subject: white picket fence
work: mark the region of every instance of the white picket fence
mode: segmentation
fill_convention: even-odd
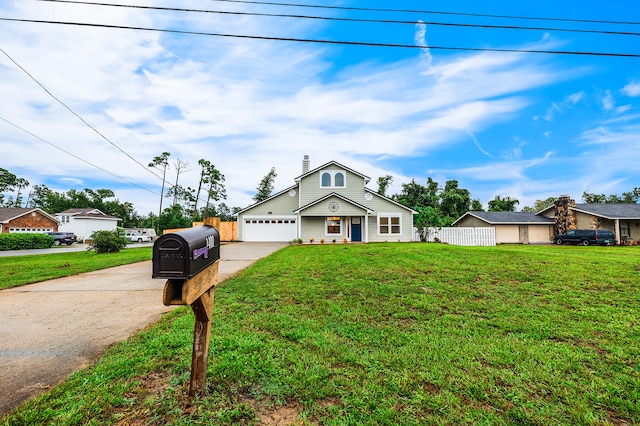
[[[444,243],[463,246],[496,246],[496,239],[495,228],[491,227],[447,227],[443,228],[430,228],[427,237],[427,242],[433,242],[437,240]],[[420,241],[420,236],[416,228],[414,228],[414,241]]]

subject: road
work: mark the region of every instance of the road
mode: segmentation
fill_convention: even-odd
[[[21,403],[43,392],[59,383],[75,371],[93,362],[112,344],[124,340],[139,330],[156,321],[165,313],[174,308],[162,305],[162,293],[165,280],[151,279],[151,260],[0,291],[0,363],[3,367],[0,371],[0,415],[5,414]],[[234,243],[221,246],[221,258],[219,266],[219,283],[258,260],[284,247],[287,243]],[[57,248],[53,251],[59,253],[66,248]]]

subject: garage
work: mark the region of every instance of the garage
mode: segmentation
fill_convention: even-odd
[[[245,216],[243,219],[243,233],[242,240],[254,242],[287,242],[297,238],[297,216],[265,217],[257,217]]]

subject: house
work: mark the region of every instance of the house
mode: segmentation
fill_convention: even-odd
[[[550,243],[554,237],[554,227],[555,221],[553,217],[540,216],[534,213],[528,212],[497,212],[469,211],[462,216],[451,225],[455,227],[491,227],[495,228],[497,244],[513,243],[534,244]]]
[[[117,222],[122,219],[108,215],[97,209],[89,208],[76,208],[63,211],[54,215],[61,224],[58,231],[75,233],[80,241],[90,238],[93,232],[104,230],[113,231],[117,229]]]
[[[577,204],[569,199],[568,207],[572,228],[579,229],[594,229],[603,228],[611,230],[616,235],[616,240],[620,243],[630,240],[636,241],[640,241],[640,204],[628,204],[624,203],[616,204],[603,204],[593,203]],[[555,218],[558,212],[558,207],[553,205],[537,213],[539,216]]]
[[[332,161],[310,171],[309,157],[305,156],[302,163],[302,174],[295,178],[295,184],[261,202],[242,209],[237,213],[238,221],[238,238],[243,241],[289,241],[300,239],[304,242],[334,242],[357,242],[412,241],[413,217],[416,212],[365,187],[370,178],[337,162]]]
[[[35,233],[54,232],[58,231],[59,222],[53,216],[38,208],[0,208],[0,233]]]

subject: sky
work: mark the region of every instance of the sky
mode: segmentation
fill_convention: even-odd
[[[368,187],[377,191],[377,177],[392,175],[393,183],[386,194],[400,193],[402,183],[455,180],[485,205],[496,196],[516,198],[518,210],[550,197],[569,195],[580,203],[583,192],[619,195],[640,186],[640,3],[636,0],[584,1],[469,1],[284,0],[280,3],[332,6],[316,8],[249,2],[205,0],[143,0],[101,1],[111,6],[36,0],[0,0],[0,166],[34,185],[44,185],[55,191],[111,188],[120,202],[132,202],[139,214],[158,213],[162,173],[147,166],[161,152],[171,152],[167,182],[175,182],[175,160],[187,161],[190,170],[181,172],[179,185],[196,188],[200,177],[198,159],[209,160],[225,175],[228,207],[250,206],[259,183],[272,167],[276,168],[275,192],[288,188],[302,172],[302,156],[309,155],[312,169],[334,160],[371,178]],[[599,55],[585,55],[536,52],[591,52]],[[291,39],[341,42],[322,43]]]

